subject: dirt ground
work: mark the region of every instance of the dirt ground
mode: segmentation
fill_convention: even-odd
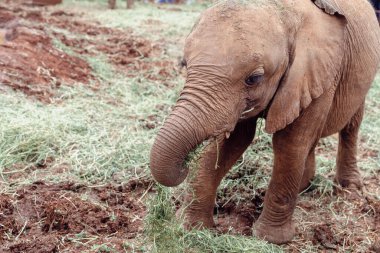
[[[62,85],[83,84],[96,89],[99,81],[91,74],[91,66],[84,58],[101,53],[117,68],[128,76],[132,76],[137,72],[146,72],[146,77],[151,80],[164,79],[171,76],[175,68],[172,61],[147,61],[146,59],[159,55],[163,49],[144,38],[134,36],[125,31],[103,27],[98,22],[86,23],[76,20],[73,13],[68,13],[62,10],[51,12],[47,12],[21,5],[0,5],[0,36],[4,37],[0,41],[0,82],[16,90],[20,90],[29,96],[33,96],[39,100],[48,103],[54,98],[57,89]],[[59,47],[60,43],[76,53],[83,57],[71,56]],[[76,38],[70,38],[61,31],[64,29],[77,34]],[[152,66],[160,68],[158,73],[151,73]],[[77,39],[78,35],[83,35],[82,39]]]
[[[310,243],[318,248],[318,252],[345,252],[348,247],[355,252],[380,252],[380,201],[368,193],[375,193],[380,183],[380,174],[364,179],[365,186],[362,194],[349,193],[342,189],[336,188],[332,194],[325,194],[321,191],[313,188],[299,197],[294,217],[297,223],[297,227],[296,236],[293,241],[285,246],[287,252],[299,252],[305,245]],[[230,192],[221,192],[224,198],[219,197],[215,211],[216,216],[217,230],[222,233],[230,232],[229,233],[249,236],[253,234],[251,228],[258,218],[262,210],[265,193],[265,189],[254,189],[242,191],[238,193],[242,195],[243,200],[238,203],[229,202],[228,199],[240,189],[234,189]]]
[[[163,51],[162,43],[153,42],[119,29],[105,27],[95,21],[91,23],[86,23],[77,19],[81,15],[62,10],[51,12],[45,8],[40,10],[20,5],[0,5],[0,84],[0,92],[4,91],[6,87],[21,91],[31,98],[47,103],[57,100],[57,89],[63,85],[83,85],[95,89],[101,82],[92,72],[92,68],[85,58],[101,53],[115,68],[129,76],[133,76],[135,72],[143,73],[146,78],[152,80],[163,80],[173,77],[178,71],[174,61],[156,59]],[[108,184],[104,186],[83,185],[73,182],[49,183],[42,181],[37,181],[32,184],[19,187],[16,192],[0,194],[0,252],[78,252],[94,245],[94,251],[107,252],[107,248],[96,248],[97,245],[115,244],[115,249],[121,252],[128,252],[131,246],[127,243],[142,234],[144,217],[147,211],[142,199],[152,189],[152,182],[148,180],[130,181],[123,185]],[[317,247],[319,252],[343,252],[346,247],[357,248],[357,252],[380,252],[380,201],[369,194],[378,191],[380,183],[380,174],[365,178],[364,193],[351,199],[339,188],[334,194],[326,194],[319,190],[312,190],[300,196],[295,215],[298,226],[295,241],[284,246],[288,252],[298,252],[302,245],[309,243]],[[261,213],[265,189],[224,189],[220,194],[224,196],[218,199],[215,211],[218,232],[252,236],[251,227]],[[244,197],[241,202],[228,201],[228,197],[237,192]],[[161,25],[158,21],[146,19],[148,24]],[[72,37],[63,30],[68,30],[81,36]],[[240,178],[244,174],[236,174],[229,177]],[[69,54],[62,47],[75,53]],[[152,73],[152,66],[159,70]]]
[[[0,26],[5,34],[5,38],[0,45],[0,64],[1,68],[0,77],[0,82],[14,89],[21,90],[27,95],[34,96],[40,100],[46,102],[54,95],[54,90],[59,87],[62,83],[87,83],[93,78],[91,74],[91,69],[87,62],[77,57],[71,56],[54,47],[53,40],[49,35],[45,26],[31,21],[43,21],[41,13],[36,11],[28,11],[20,7],[8,7],[0,6]]]
[[[95,89],[101,81],[92,74],[92,68],[85,58],[97,54],[102,53],[113,66],[127,75],[134,75],[135,71],[146,72],[146,78],[154,80],[171,76],[175,67],[172,61],[146,61],[147,58],[160,54],[162,49],[145,39],[120,30],[103,27],[98,23],[85,23],[74,19],[80,14],[68,13],[62,10],[53,12],[47,10],[16,4],[5,5],[0,3],[0,84],[0,91],[5,92],[6,87],[23,92],[32,99],[36,99],[44,103],[49,103],[57,100],[56,91],[63,85],[83,85]],[[128,181],[125,185],[88,186],[69,182],[53,184],[40,181],[18,188],[16,192],[0,194],[0,252],[26,252],[30,253],[57,252],[80,252],[92,247],[93,252],[108,252],[107,245],[120,252],[128,252],[130,248],[128,241],[142,234],[144,217],[146,213],[146,208],[141,199],[151,187],[151,180]],[[73,39],[63,33],[64,29],[79,36],[83,35],[83,39]],[[77,55],[69,54],[62,50],[62,44]],[[17,178],[27,177],[27,173],[12,175]],[[151,73],[152,65],[159,69],[158,73]]]
[[[42,181],[37,181],[30,185],[21,188],[12,194],[0,194],[0,252],[61,252],[64,248],[66,252],[79,252],[93,245],[101,245],[107,243],[114,245],[114,249],[121,251],[127,250],[129,246],[125,241],[142,233],[143,218],[145,214],[145,208],[139,199],[149,186],[150,182],[141,180],[137,182],[131,181],[124,185],[115,186],[109,185],[98,187],[90,187],[70,182],[54,184],[47,184]]]

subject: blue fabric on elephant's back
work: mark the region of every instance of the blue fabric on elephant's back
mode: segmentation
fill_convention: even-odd
[[[377,17],[379,20],[380,16],[380,12],[379,14],[380,8],[380,0],[369,0],[373,6],[376,12]]]

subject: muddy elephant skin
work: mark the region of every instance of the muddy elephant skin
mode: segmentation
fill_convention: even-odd
[[[296,232],[292,217],[298,193],[308,186],[315,173],[315,148],[320,138],[339,132],[339,143],[335,181],[344,187],[357,190],[363,186],[356,161],[358,130],[362,120],[365,97],[377,72],[380,56],[380,32],[373,7],[365,0],[263,0],[259,1],[221,1],[203,13],[186,40],[184,52],[184,62],[187,68],[187,78],[186,83],[173,110],[158,133],[151,151],[150,164],[152,175],[158,182],[166,186],[175,186],[183,182],[189,172],[185,162],[190,152],[205,140],[213,140],[204,149],[198,162],[199,166],[195,177],[190,180],[193,194],[187,197],[185,210],[187,226],[214,227],[213,212],[217,187],[224,176],[254,139],[257,118],[265,118],[265,130],[273,135],[274,166],[272,176],[265,197],[263,213],[254,225],[254,234],[271,242],[281,244],[291,240]]]

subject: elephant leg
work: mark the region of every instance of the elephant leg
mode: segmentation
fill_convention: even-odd
[[[108,0],[108,7],[111,9],[115,9],[116,7],[116,0]]]
[[[312,103],[307,110],[302,113],[298,119],[284,129],[274,133],[273,138],[274,163],[272,175],[264,200],[264,208],[259,218],[254,225],[254,234],[258,237],[273,243],[280,244],[291,241],[295,233],[295,225],[292,219],[299,191],[310,179],[314,175],[315,167],[314,148],[322,133],[332,101],[332,97],[328,96],[324,96]]]
[[[297,195],[298,195],[305,168],[305,164],[308,154],[307,148],[299,148],[299,145],[295,145],[292,139],[281,137],[276,133],[273,138],[274,158],[274,166],[271,179],[265,195],[263,211],[259,218],[254,225],[254,234],[258,237],[273,243],[280,244],[290,241],[293,237],[295,233],[295,226],[292,217],[296,203]],[[293,145],[286,144],[289,143]]]
[[[311,182],[315,175],[316,168],[315,155],[315,148],[312,148],[307,157],[305,165],[305,168],[301,182],[300,188],[299,192],[301,192],[308,188],[309,187]]]
[[[214,226],[213,213],[217,189],[222,179],[240,157],[253,140],[255,134],[256,124],[256,119],[251,119],[238,123],[228,139],[226,139],[217,147],[215,142],[207,146],[198,163],[199,167],[195,176],[190,183],[192,192],[187,195],[185,199],[185,206],[186,226],[191,227],[201,226],[210,228]],[[218,160],[218,167],[215,166]],[[216,156],[219,151],[218,158]]]
[[[132,9],[134,4],[134,0],[126,0],[126,5],[127,9]]]
[[[354,189],[361,189],[363,184],[360,173],[357,166],[357,145],[359,128],[363,117],[364,109],[364,103],[356,113],[351,119],[345,127],[340,131],[339,136],[339,144],[337,158],[337,172],[335,177],[335,181],[343,187]]]

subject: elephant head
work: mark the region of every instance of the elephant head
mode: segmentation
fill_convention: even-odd
[[[175,186],[181,183],[186,177],[188,170],[185,165],[185,159],[190,152],[205,140],[212,137],[227,138],[239,121],[254,117],[264,117],[266,121],[265,130],[271,134],[286,127],[293,122],[312,101],[334,86],[338,80],[343,56],[342,40],[345,30],[346,20],[332,0],[301,1],[282,1],[271,0],[252,3],[233,1],[224,1],[205,11],[185,41],[184,58],[187,68],[187,79],[183,90],[173,110],[158,133],[151,151],[150,161],[151,171],[155,179],[160,183],[167,186]]]

